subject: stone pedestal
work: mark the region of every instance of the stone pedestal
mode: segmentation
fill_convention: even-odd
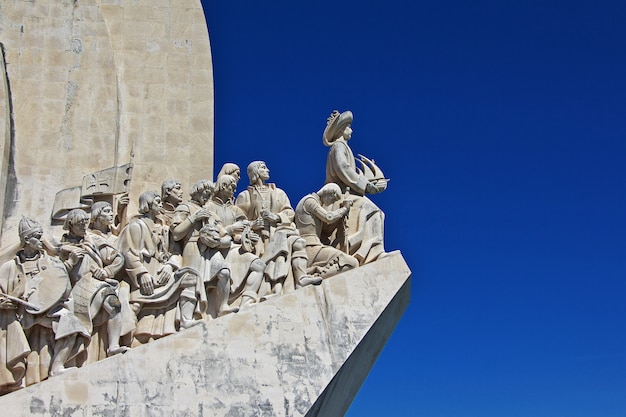
[[[233,417],[262,416],[340,416],[344,414],[408,304],[410,295],[410,271],[400,253],[393,253],[386,258],[326,280],[319,287],[308,287],[253,306],[244,311],[198,325],[176,334],[86,367],[78,369],[0,398],[0,408],[5,417],[48,416],[225,416]]]

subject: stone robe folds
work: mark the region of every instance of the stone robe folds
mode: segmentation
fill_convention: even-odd
[[[128,303],[128,297],[120,297],[120,284],[113,279],[107,281],[99,280],[93,276],[94,268],[101,268],[106,270],[109,276],[114,276],[124,267],[124,257],[107,240],[104,236],[89,232],[80,242],[74,243],[63,240],[65,245],[74,245],[87,251],[80,263],[70,271],[70,279],[75,282],[66,306],[75,314],[61,319],[57,331],[57,339],[72,333],[81,333],[88,341],[86,363],[92,363],[107,357],[106,351],[108,344],[107,323],[109,316],[102,306],[107,296],[114,295],[118,297],[121,303],[122,335],[128,334],[135,328],[135,320],[131,313]]]
[[[259,233],[261,237],[258,247],[258,255],[266,264],[265,275],[267,280],[276,281],[291,276],[291,264],[292,248],[295,240],[299,238],[299,234],[293,225],[294,211],[286,194],[282,189],[278,188],[272,183],[268,183],[263,190],[256,186],[250,186],[239,194],[236,200],[236,204],[246,215],[248,219],[253,220],[260,218],[263,208],[279,216],[281,220],[275,225],[271,225],[268,221]],[[284,281],[288,290],[293,289],[293,279],[289,279]]]
[[[203,222],[192,222],[190,217],[203,208],[192,200],[185,203],[181,203],[176,209],[172,224],[170,227],[170,232],[174,239],[182,249],[182,267],[190,269],[190,273],[195,273],[205,285],[209,285],[217,273],[222,268],[227,267],[221,254],[212,262],[216,265],[212,269],[210,263],[216,252],[212,251],[210,255],[203,250],[199,244],[199,232],[203,225]],[[207,308],[207,295],[204,290],[200,295],[196,309],[196,312],[200,314],[205,313]],[[205,221],[211,221],[210,218]]]
[[[0,394],[47,379],[55,342],[55,331],[60,316],[72,314],[62,306],[70,292],[70,281],[65,268],[62,262],[41,252],[37,259],[22,261],[20,251],[13,259],[0,266],[0,291],[20,299],[32,288],[38,290],[45,287],[47,294],[42,294],[48,301],[39,314],[29,314],[21,305],[15,310],[0,310]],[[21,324],[18,320],[18,315],[22,315]]]
[[[218,249],[229,266],[231,271],[231,302],[234,302],[242,293],[244,285],[250,271],[251,263],[260,258],[256,254],[245,251],[240,242],[241,236],[237,234],[233,236],[233,242],[229,249]],[[212,199],[205,204],[205,207],[217,214],[218,217],[225,228],[233,224],[238,221],[243,221],[247,220],[245,213],[237,206],[232,204],[230,201],[224,202],[218,199]]]
[[[384,213],[368,198],[364,196],[368,182],[367,178],[357,171],[354,154],[344,139],[340,138],[334,141],[330,148],[327,160],[326,173],[326,183],[334,182],[339,185],[344,193],[349,186],[353,204],[350,211],[346,230],[338,230],[333,241],[332,245],[345,251],[356,258],[361,265],[374,261],[384,252]],[[335,210],[339,208],[338,202],[327,210]]]
[[[156,339],[177,332],[176,323],[180,318],[178,303],[180,293],[186,284],[183,280],[185,270],[179,270],[180,262],[180,255],[171,255],[168,251],[169,234],[167,228],[147,217],[138,217],[126,226],[118,238],[118,248],[125,258],[125,268],[129,278],[131,287],[130,302],[140,309],[137,314],[137,328],[135,334],[136,342],[145,343],[152,339]],[[141,294],[139,277],[145,273],[149,274],[155,279],[154,293],[150,295]],[[173,272],[171,277],[164,285],[156,286],[157,275],[166,264],[172,265]],[[201,282],[195,284],[196,291],[202,294],[204,290]]]

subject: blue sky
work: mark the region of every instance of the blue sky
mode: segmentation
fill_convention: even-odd
[[[245,169],[250,160],[265,160],[277,185],[287,191],[293,203],[323,185],[327,150],[320,140],[326,119],[333,109],[354,111],[352,150],[376,159],[391,181],[387,191],[372,198],[386,213],[386,247],[401,250],[413,272],[412,302],[349,411],[348,417],[392,415],[422,416],[624,416],[626,412],[626,23],[626,3],[605,1],[336,1],[256,1],[204,1],[214,60],[215,94],[215,165],[233,161]]]

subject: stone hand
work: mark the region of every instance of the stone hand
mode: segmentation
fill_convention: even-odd
[[[281,220],[279,215],[273,213],[266,209],[263,209],[261,213],[262,218],[272,223],[277,223]]]
[[[260,236],[256,233],[253,232],[249,233],[249,238],[251,242],[256,243],[260,240]]]
[[[112,278],[105,278],[104,281],[113,287],[117,287],[119,284],[119,282]]]
[[[1,299],[0,297],[0,310],[12,310],[17,309],[18,305],[17,303],[8,299],[2,297]]]
[[[70,251],[69,255],[69,259],[72,264],[72,265],[76,265],[81,262],[86,252],[82,249],[78,249]]]
[[[384,181],[379,181],[377,182],[369,182],[366,187],[365,193],[368,194],[376,194],[381,192],[385,190],[386,188],[386,182]]]
[[[365,191],[366,194],[375,194],[378,192],[377,188],[374,184],[370,183],[369,182],[366,186]]]
[[[251,223],[251,228],[254,230],[259,230],[264,228],[265,222],[263,218],[261,217],[259,218],[258,218]]]
[[[107,278],[109,278],[108,273],[105,269],[101,268],[96,268],[93,272],[93,277],[99,280],[104,280]]]
[[[161,286],[168,282],[169,280],[172,276],[172,268],[169,264],[164,267],[159,272],[158,271],[156,285]]]
[[[242,221],[238,221],[234,223],[229,227],[232,233],[241,233],[244,229],[246,227],[246,223]]]
[[[205,208],[203,208],[199,210],[194,214],[193,219],[194,222],[203,220],[208,219],[212,217],[212,213],[209,209]]]
[[[128,206],[128,205],[130,201],[128,193],[125,193],[121,195],[118,201],[118,207],[123,206]]]
[[[139,278],[139,282],[141,291],[142,294],[147,295],[152,295],[154,292],[154,282],[153,278],[150,274],[146,273],[142,274]]]

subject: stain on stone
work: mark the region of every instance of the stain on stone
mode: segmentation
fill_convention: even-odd
[[[192,51],[192,41],[188,39],[178,39],[173,42],[175,46],[181,48],[185,48],[190,51]]]
[[[65,391],[64,389],[65,394],[69,401],[73,403],[85,403],[88,399],[88,383],[85,381],[66,381],[64,384]]]
[[[4,223],[4,220],[13,214],[15,207],[15,203],[18,199],[17,182],[17,178],[15,168],[15,127],[14,120],[13,103],[10,80],[6,69],[5,52],[5,48],[4,44],[0,43],[0,47],[1,59],[0,64],[2,71],[6,93],[7,106],[9,117],[7,121],[7,127],[9,134],[6,139],[9,143],[5,143],[5,147],[9,150],[9,154],[7,171],[0,174],[6,176],[6,182],[4,194],[3,217],[0,222],[0,234]]]
[[[62,134],[64,138],[63,146],[65,150],[70,151],[73,146],[73,130],[71,126],[71,122],[73,114],[73,108],[78,87],[78,83],[75,81],[68,81],[67,87],[66,100],[65,110],[61,128]]]
[[[42,399],[33,397],[32,399],[31,397],[30,410],[31,415],[42,414],[45,412],[45,404],[43,400]]]
[[[69,406],[71,405],[64,404],[62,399],[55,399],[55,397],[51,395],[49,406],[49,415],[57,417],[73,417],[77,410],[81,409],[82,405]]]
[[[82,43],[80,39],[75,38],[71,40],[70,45],[70,50],[75,53],[78,54],[82,52],[83,48]]]

